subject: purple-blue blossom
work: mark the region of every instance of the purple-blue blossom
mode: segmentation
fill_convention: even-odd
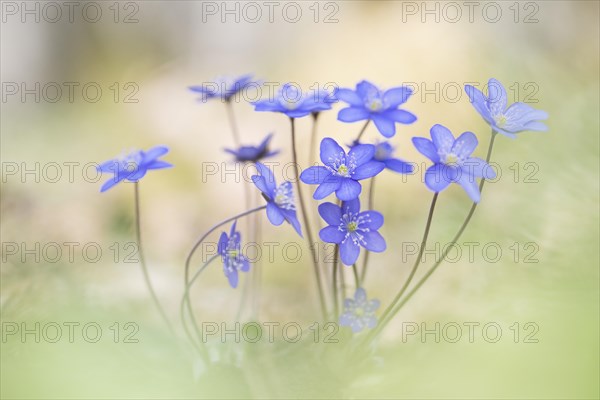
[[[273,225],[278,226],[282,224],[284,220],[291,224],[298,234],[302,236],[301,226],[297,218],[292,185],[289,181],[285,181],[281,185],[277,186],[274,176],[270,169],[260,162],[255,164],[260,175],[253,175],[251,178],[256,187],[262,192],[263,196],[267,202],[266,210],[268,219]]]
[[[270,142],[274,134],[268,134],[258,146],[240,146],[237,150],[231,149],[225,149],[225,151],[235,156],[236,161],[241,162],[257,162],[263,159],[271,157],[279,153],[279,150],[271,151],[269,147]]]
[[[383,225],[384,219],[381,213],[374,211],[368,211],[360,212],[360,200],[357,198],[351,201],[343,202],[341,207],[329,202],[321,204],[318,208],[319,214],[326,222],[328,226],[322,229],[319,233],[320,238],[325,242],[339,244],[340,257],[343,263],[348,266],[352,265],[357,261],[361,247],[373,252],[383,252],[386,248],[386,243],[384,238],[379,234],[378,229]]]
[[[230,101],[233,96],[250,86],[254,85],[258,86],[260,82],[253,81],[251,73],[237,77],[219,77],[214,80],[214,82],[206,82],[201,85],[193,86],[189,87],[190,90],[201,95],[200,101],[204,102],[213,98],[219,98],[223,101]]]
[[[105,173],[113,173],[114,177],[104,183],[101,188],[101,192],[108,190],[123,180],[132,182],[136,182],[146,175],[148,170],[168,168],[174,165],[158,159],[170,150],[164,146],[156,146],[147,151],[139,150],[133,151],[120,157],[103,162],[97,168],[98,172]]]
[[[229,236],[228,236],[226,232],[222,232],[218,244],[218,251],[221,256],[223,263],[223,270],[225,275],[228,279],[229,283],[232,288],[236,288],[238,283],[238,271],[246,272],[249,270],[250,266],[249,260],[241,253],[241,236],[240,232],[236,230],[236,221],[232,225]]]
[[[339,322],[341,326],[349,326],[355,334],[360,332],[366,328],[371,329],[377,325],[377,319],[375,315],[376,310],[379,308],[380,304],[379,300],[375,299],[368,300],[365,289],[358,287],[355,292],[354,298],[348,298],[344,300],[344,310],[340,317]]]
[[[473,106],[477,111],[492,128],[495,131],[511,138],[515,138],[517,133],[524,131],[547,131],[546,125],[540,121],[548,118],[548,114],[544,111],[538,110],[522,102],[516,102],[507,108],[507,94],[505,88],[498,80],[491,78],[488,83],[488,93],[490,95],[486,97],[481,91],[470,85],[465,85],[465,91],[469,97]]]
[[[255,107],[255,111],[266,111],[283,113],[291,118],[298,118],[306,116],[313,113],[331,109],[331,105],[335,100],[334,96],[324,91],[312,91],[304,94],[297,85],[290,83],[286,83],[280,89],[274,97],[269,99],[261,100],[252,103]]]
[[[358,198],[362,190],[359,180],[370,178],[381,172],[385,167],[384,163],[372,160],[376,151],[375,146],[367,144],[360,144],[351,148],[348,153],[332,138],[324,138],[320,145],[320,158],[325,166],[313,166],[308,168],[301,173],[300,180],[306,184],[319,184],[312,198],[320,200],[335,192],[339,200],[348,201]]]
[[[430,159],[435,164],[428,168],[425,174],[425,185],[434,192],[440,192],[453,183],[458,183],[475,203],[480,201],[480,195],[477,178],[494,179],[496,175],[494,169],[482,159],[470,156],[478,145],[478,140],[472,132],[465,132],[455,139],[450,130],[439,124],[432,126],[430,132],[432,140],[416,137],[411,140],[418,151]]]
[[[379,131],[382,135],[389,138],[395,135],[396,131],[395,123],[410,124],[417,120],[415,115],[405,110],[398,108],[406,102],[413,92],[409,87],[397,87],[382,91],[370,82],[364,80],[357,84],[355,90],[344,88],[338,89],[335,94],[338,100],[348,103],[349,107],[340,110],[338,114],[338,120],[345,122],[354,122],[364,120],[372,120]]]

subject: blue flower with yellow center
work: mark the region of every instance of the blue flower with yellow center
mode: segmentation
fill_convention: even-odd
[[[340,317],[339,322],[341,326],[347,326],[351,328],[353,333],[358,333],[366,328],[371,329],[377,325],[377,319],[375,315],[376,310],[379,308],[380,304],[379,300],[375,299],[368,300],[365,289],[359,287],[356,290],[353,299],[349,298],[344,300],[344,310]]]
[[[296,84],[286,83],[280,89],[273,99],[260,100],[252,103],[255,107],[255,111],[266,111],[283,113],[291,118],[297,118],[306,116],[310,114],[326,110],[331,109],[331,104],[336,101],[334,96],[322,90],[312,91],[304,94]]]
[[[492,128],[495,131],[511,138],[515,138],[517,133],[524,131],[547,131],[546,125],[540,121],[548,118],[548,114],[544,111],[538,110],[522,102],[516,102],[507,108],[507,94],[505,88],[498,80],[491,78],[488,83],[488,96],[486,97],[482,92],[471,85],[466,85],[465,90],[473,106],[477,111]]]
[[[228,279],[229,283],[232,288],[236,288],[238,283],[238,271],[246,272],[249,270],[250,266],[249,260],[241,253],[241,235],[239,231],[236,231],[236,222],[234,222],[231,228],[229,236],[223,231],[221,235],[218,244],[218,251],[222,258],[224,274]]]

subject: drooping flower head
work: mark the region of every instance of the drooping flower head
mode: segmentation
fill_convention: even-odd
[[[236,288],[238,283],[238,271],[246,272],[250,269],[250,264],[247,258],[241,253],[241,235],[239,231],[236,231],[236,220],[232,225],[229,236],[224,232],[222,232],[218,244],[218,251],[222,258],[224,274],[228,279],[229,283],[232,288]]]
[[[491,78],[488,83],[488,96],[487,97],[478,89],[470,85],[465,85],[465,91],[469,97],[473,106],[477,111],[492,128],[495,131],[511,138],[515,138],[517,133],[524,131],[546,131],[548,127],[539,120],[544,120],[548,118],[548,114],[545,111],[537,110],[526,104],[521,102],[514,103],[507,108],[507,94],[505,88],[498,80]]]
[[[237,150],[229,149],[225,149],[225,151],[235,156],[236,161],[241,162],[257,162],[263,159],[271,157],[279,153],[279,150],[273,151],[269,150],[269,144],[274,134],[270,134],[257,146],[240,146]]]
[[[375,299],[368,300],[365,289],[359,287],[356,289],[353,300],[349,298],[344,300],[344,310],[339,320],[340,325],[350,327],[354,333],[360,333],[364,328],[373,329],[377,324],[377,319],[375,315],[376,310],[379,308],[380,304],[379,300]]]
[[[98,172],[105,173],[113,173],[114,177],[104,183],[100,192],[104,192],[123,180],[132,182],[136,182],[146,175],[147,170],[168,168],[173,166],[173,164],[157,159],[169,151],[168,147],[160,146],[156,146],[147,151],[139,150],[133,151],[120,157],[106,161],[101,164],[97,167]]]
[[[496,177],[494,169],[482,159],[470,156],[478,145],[477,139],[472,132],[465,132],[455,139],[451,132],[444,126],[437,124],[432,127],[430,131],[432,141],[425,138],[416,137],[412,139],[413,143],[418,151],[430,159],[435,164],[428,168],[425,174],[425,185],[434,192],[440,192],[453,182],[460,184],[474,202],[479,202],[480,194],[476,178],[492,179]]]
[[[360,212],[360,202],[358,198],[351,201],[343,202],[341,207],[331,203],[323,203],[318,208],[319,213],[329,226],[322,229],[319,233],[320,238],[325,242],[339,244],[340,254],[340,258],[345,265],[353,265],[359,257],[361,247],[373,252],[383,252],[386,248],[386,243],[384,239],[377,230],[383,225],[384,220],[383,215],[376,211],[368,211]]]
[[[306,116],[313,113],[331,109],[331,104],[335,101],[331,95],[326,95],[324,91],[315,91],[303,93],[297,85],[290,83],[286,83],[280,89],[276,95],[272,98],[257,101],[253,103],[256,111],[266,111],[283,113],[291,118],[298,118]]]
[[[374,161],[382,162],[385,166],[386,169],[403,174],[410,174],[414,172],[414,166],[410,163],[402,160],[398,158],[394,158],[393,155],[395,148],[389,141],[384,141],[374,144],[375,152],[373,158]],[[351,148],[361,143],[354,141],[349,147]]]
[[[348,103],[349,107],[340,110],[338,116],[338,120],[345,122],[354,122],[364,120],[372,120],[381,134],[388,138],[394,136],[396,131],[395,123],[410,124],[417,120],[415,115],[399,108],[412,94],[412,90],[408,87],[398,87],[383,91],[379,89],[370,82],[364,80],[357,84],[355,90],[342,88],[337,90],[335,94],[338,100]]]
[[[312,166],[303,171],[300,176],[300,180],[307,184],[319,184],[313,196],[317,200],[322,199],[335,192],[339,200],[348,201],[358,198],[362,189],[361,184],[357,181],[373,177],[382,171],[385,167],[384,163],[372,160],[376,151],[375,146],[367,144],[360,144],[353,147],[348,153],[332,138],[324,138],[320,145],[320,158],[325,166]]]
[[[285,181],[281,185],[277,186],[274,176],[270,169],[261,163],[256,163],[256,167],[260,175],[253,175],[251,178],[256,187],[262,192],[263,196],[267,202],[266,210],[268,219],[273,225],[278,226],[282,224],[284,220],[291,224],[298,234],[302,236],[301,226],[297,218],[294,200],[292,185],[289,181]]]
[[[237,77],[219,77],[214,80],[214,82],[206,82],[201,85],[188,87],[191,91],[202,94],[200,101],[205,102],[210,99],[214,98],[218,98],[225,102],[230,101],[233,96],[252,85],[258,86],[259,82],[252,80],[252,74],[247,74]]]

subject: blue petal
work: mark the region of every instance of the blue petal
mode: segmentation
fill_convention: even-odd
[[[426,171],[425,178],[425,183],[427,187],[431,190],[435,192],[440,192],[446,188],[451,182],[449,178],[448,168],[444,164],[438,163],[432,166]]]
[[[326,203],[322,203],[318,208],[319,215],[323,218],[324,221],[330,225],[336,226],[340,224],[341,220],[342,214],[341,208],[333,203],[328,202]]]
[[[228,238],[227,234],[224,232],[222,232],[218,242],[218,253],[222,255],[223,255],[226,250],[227,246]]]
[[[362,188],[360,184],[354,180],[349,178],[343,178],[340,183],[341,183],[339,187],[336,191],[336,195],[340,200],[344,201],[348,201],[356,199],[360,195]]]
[[[336,176],[332,176],[324,182],[319,185],[313,195],[314,200],[320,200],[326,197],[337,190],[341,184],[342,178]]]
[[[465,91],[469,98],[471,103],[476,110],[488,123],[493,124],[494,122],[487,105],[486,99],[482,92],[476,88],[470,85],[465,85]]]
[[[425,156],[435,163],[440,161],[438,152],[433,142],[428,139],[419,137],[413,137],[412,140],[413,144],[418,151]]]
[[[284,216],[279,208],[273,202],[269,202],[267,205],[267,216],[269,220],[273,225],[278,226],[282,224],[284,220]]]
[[[297,217],[296,211],[292,210],[280,210],[282,214],[283,214],[286,221],[291,224],[294,229],[299,235],[301,237],[303,236],[301,226],[299,221]]]
[[[478,145],[478,141],[475,135],[471,132],[465,132],[459,136],[454,143],[451,150],[454,154],[460,158],[466,158],[470,156]]]
[[[338,114],[338,120],[344,122],[354,122],[367,119],[369,118],[369,112],[362,107],[353,107],[355,106],[346,108],[340,110]]]
[[[238,271],[234,269],[234,270],[227,274],[226,275],[228,279],[230,286],[235,289],[237,287],[238,281]]]
[[[534,121],[547,119],[548,115],[546,112],[535,109],[524,103],[518,102],[511,105],[504,114],[507,120],[503,128],[505,130],[513,133],[525,130],[526,125]]]
[[[270,169],[263,164],[261,163],[256,163],[255,165],[260,175],[264,178],[264,182],[266,186],[267,190],[266,194],[274,192],[276,188],[276,183],[275,178],[273,174]]]
[[[360,209],[360,200],[358,197],[353,200],[343,202],[342,205],[343,213],[350,213],[355,214],[359,213]]]
[[[374,252],[381,252],[385,251],[386,247],[386,243],[384,238],[376,231],[371,231],[367,232],[363,232],[365,242],[364,247],[368,250]]]
[[[378,174],[385,169],[385,165],[383,162],[375,161],[371,161],[357,167],[352,174],[352,179],[356,180],[360,180],[370,178]]]
[[[382,114],[372,114],[372,119],[380,133],[387,138],[391,137],[395,135],[395,122]]]
[[[384,112],[383,115],[389,119],[396,122],[404,124],[410,124],[416,121],[417,117],[413,114],[407,111],[397,109],[399,110],[389,110]]]
[[[357,260],[360,253],[360,247],[352,241],[353,240],[349,237],[340,244],[340,257],[344,265],[350,266],[354,264]]]
[[[364,317],[363,318],[363,322],[367,328],[372,329],[377,325],[377,321],[376,317],[372,316],[366,316]]]
[[[337,243],[335,244],[341,243],[344,239],[345,233],[341,231],[335,226],[328,226],[320,230],[319,236],[324,242],[329,243]]]
[[[164,161],[158,160],[152,162],[145,167],[148,169],[159,169],[170,168],[174,166],[170,163]]]
[[[152,161],[165,154],[169,152],[169,148],[165,146],[156,146],[143,153],[143,159],[142,163],[144,163]]]
[[[312,166],[303,171],[300,175],[300,179],[303,183],[308,184],[319,184],[323,182],[332,175],[329,169],[323,166]]]
[[[352,147],[348,155],[355,160],[357,166],[359,166],[373,159],[376,150],[375,146],[368,144],[359,144]]]
[[[353,106],[362,106],[363,102],[356,92],[350,89],[342,88],[336,90],[335,95],[336,98]]]
[[[462,170],[467,170],[469,174],[478,177],[483,177],[486,179],[493,179],[496,177],[496,173],[493,167],[488,164],[483,160],[479,158],[472,157],[465,160],[462,165]]]
[[[354,320],[354,316],[353,314],[349,312],[346,312],[342,314],[339,319],[339,324],[342,326],[351,326],[351,325]]]
[[[243,256],[240,256],[241,261],[242,265],[240,269],[242,272],[246,272],[249,271],[250,267],[250,264],[247,258]]]
[[[368,313],[374,313],[380,306],[380,301],[377,299],[374,299],[367,301],[365,307],[364,305],[364,310]]]
[[[320,146],[320,157],[322,162],[327,165],[331,165],[334,160],[340,157],[340,154],[346,154],[341,146],[339,146],[337,142],[331,138],[326,138],[322,139]]]
[[[398,88],[393,88],[386,91],[383,96],[383,99],[385,106],[390,108],[394,107],[394,108],[406,102],[413,92],[411,88],[407,87],[396,87]]]
[[[389,159],[384,161],[385,167],[393,171],[404,174],[412,174],[414,171],[414,164],[406,162],[399,159]]]
[[[367,300],[367,295],[365,289],[361,287],[360,287],[356,289],[354,296],[354,300],[356,304],[363,305]]]
[[[102,185],[100,192],[104,192],[111,188],[124,179],[125,179],[125,176],[121,174],[117,178],[117,175],[111,178]]]
[[[119,170],[120,165],[119,160],[115,159],[113,159],[104,162],[97,166],[97,170],[98,172],[107,173],[117,173]]]
[[[237,220],[235,220],[230,229],[230,236],[232,236],[232,237],[237,234],[237,240],[239,243],[240,239],[240,235],[239,232],[236,232]]]
[[[127,176],[127,180],[134,182],[138,181],[145,176],[147,172],[147,168],[145,166],[143,167],[140,165],[137,170]]]
[[[369,221],[360,225],[360,228],[367,228],[371,230],[376,230],[380,228],[383,224],[384,222],[384,218],[382,214],[376,211],[370,210],[362,213],[360,214],[367,216]]]
[[[255,186],[263,193],[269,197],[271,197],[273,192],[269,190],[264,177],[257,175],[253,175],[251,178]]]
[[[501,83],[493,78],[488,81],[488,108],[490,111],[491,115],[503,114],[506,108],[507,102],[507,95],[505,89]]]
[[[525,130],[532,131],[547,131],[548,127],[543,123],[538,121],[531,121],[533,122],[529,122],[524,125]]]
[[[480,200],[480,194],[477,181],[473,176],[467,173],[462,173],[458,178],[457,183],[460,184],[467,193],[473,202],[478,203]]]
[[[375,92],[379,92],[379,89],[369,81],[363,80],[357,84],[356,89],[357,94],[363,99],[366,97],[371,93]]]
[[[449,129],[439,124],[436,124],[431,128],[430,133],[434,144],[438,152],[442,152],[442,154],[449,153],[451,150],[454,143],[455,139]]]

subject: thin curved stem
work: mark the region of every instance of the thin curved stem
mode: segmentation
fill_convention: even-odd
[[[313,240],[312,231],[309,222],[308,214],[307,214],[299,178],[299,168],[296,148],[295,127],[295,119],[290,117],[291,127],[292,151],[296,186],[298,197],[298,202],[299,202],[304,224],[308,246],[311,252],[314,270],[320,302],[321,311],[324,319],[327,317],[327,313],[319,268],[318,259],[315,246],[317,245]]]
[[[139,185],[139,181],[134,182],[135,202],[136,232],[136,236],[138,247],[138,251],[140,259],[140,264],[145,282],[155,305],[171,333],[174,334],[174,330],[163,308],[160,303],[151,283],[145,260],[144,252],[143,251],[141,237],[141,227]]]
[[[339,309],[337,277],[338,272],[339,256],[339,244],[336,244],[334,247],[333,263],[332,278],[332,287],[334,303],[334,319],[339,315]]]
[[[217,254],[208,260],[194,275],[188,284],[186,285],[184,293],[180,303],[180,317],[186,334],[188,338],[192,344],[196,349],[205,359],[205,361],[208,361],[208,354],[203,346],[198,346],[193,337],[185,320],[185,310],[186,300],[189,296],[189,291],[191,287],[196,280],[200,275],[207,267],[207,266],[220,256]],[[193,311],[191,308],[188,310],[196,335],[201,339],[201,333],[197,325],[197,323],[193,315]]]
[[[198,239],[192,248],[186,259],[185,263],[184,278],[184,288],[187,288],[189,281],[189,271],[190,267],[191,259],[197,249],[200,245],[209,235],[222,226],[233,221],[248,215],[266,208],[266,204],[262,206],[258,207],[239,214],[233,217],[227,219],[215,225],[211,228],[203,235]],[[186,305],[190,311],[190,315],[192,309],[190,300],[188,292],[187,295],[184,296]],[[192,319],[198,334],[199,330],[195,321],[192,314]],[[203,348],[204,343],[200,340],[201,345]]]
[[[365,341],[372,340],[378,335],[391,320],[429,278],[446,258],[449,253],[454,247],[462,235],[469,223],[474,213],[478,203],[474,202],[468,214],[460,228],[450,243],[450,244],[435,263],[417,283],[414,288],[409,291],[406,295],[388,315],[384,321],[383,317],[379,325]],[[486,164],[490,161],[495,138],[498,132],[492,131],[492,136],[490,141],[486,158]],[[486,179],[482,177],[479,186],[479,190],[481,194]]]
[[[359,142],[361,138],[365,132],[370,122],[370,119],[368,119],[359,132],[355,141],[355,142]]]
[[[317,126],[318,118],[320,114],[319,112],[315,112],[311,114],[313,119],[312,120],[312,124],[311,137],[309,153],[308,165],[312,165],[316,162],[315,155],[316,150],[317,146]]]
[[[360,287],[360,281],[357,269],[356,263],[352,265],[354,277],[356,290],[357,289]]]
[[[235,145],[238,147],[241,145],[238,128],[236,122],[232,104],[231,100],[226,100],[225,103],[226,108],[230,125]]]
[[[373,210],[374,202],[374,193],[375,177],[372,177],[370,181],[367,210]],[[360,283],[364,283],[366,275],[369,258],[370,252],[366,249],[363,263],[363,267],[361,271],[360,279]]]

